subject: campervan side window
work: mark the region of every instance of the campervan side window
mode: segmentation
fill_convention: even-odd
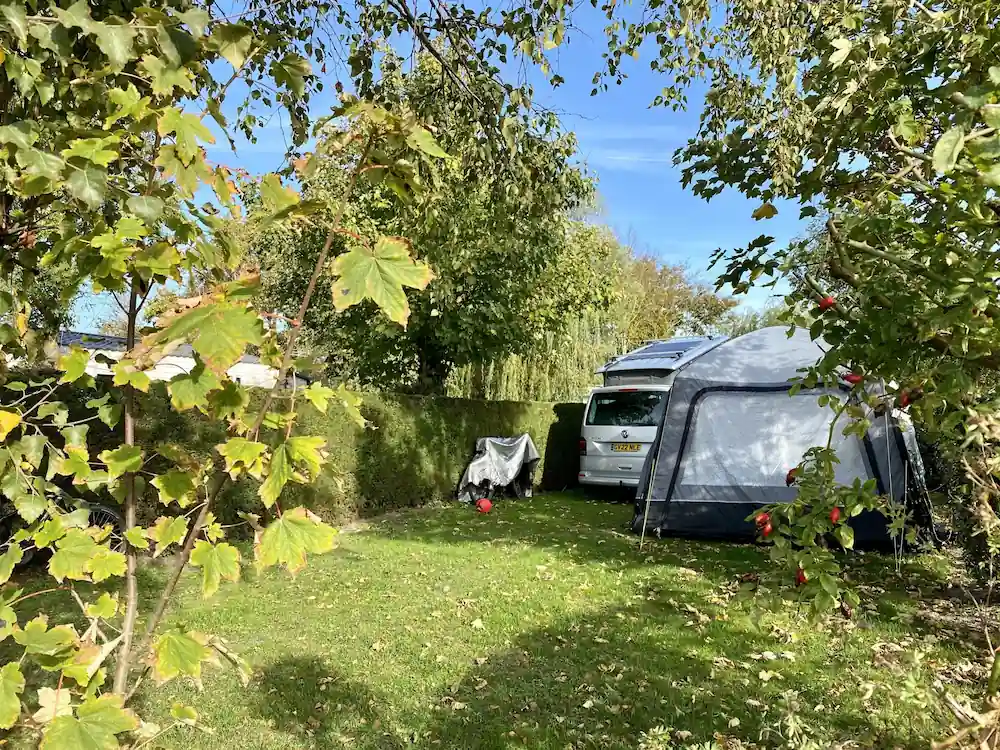
[[[623,391],[599,393],[594,394],[590,402],[587,417],[587,425],[600,426],[617,426],[624,427],[657,426],[663,414],[667,393],[663,391],[623,390]]]

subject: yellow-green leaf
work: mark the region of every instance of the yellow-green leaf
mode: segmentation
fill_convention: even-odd
[[[9,433],[20,425],[21,421],[21,415],[18,411],[0,410],[0,441],[5,440]]]
[[[128,472],[138,471],[143,466],[143,453],[141,447],[134,445],[123,445],[115,449],[102,451],[97,457],[107,465],[108,477],[112,481]]]
[[[448,158],[449,155],[439,145],[431,132],[422,126],[417,125],[406,135],[406,142],[410,147],[427,155],[442,158]]]
[[[88,567],[91,559],[97,552],[99,547],[93,538],[83,530],[74,528],[68,530],[65,536],[56,543],[56,550],[49,562],[49,572],[59,583],[67,578],[74,580],[89,580]]]
[[[10,578],[16,566],[20,563],[23,558],[23,549],[20,544],[12,543],[8,548],[0,557],[0,585],[6,583]]]
[[[157,489],[160,502],[166,506],[175,501],[182,508],[189,506],[194,499],[197,486],[191,473],[178,469],[173,469],[151,480],[151,484]]]
[[[15,642],[24,647],[26,654],[42,656],[54,656],[68,651],[77,641],[77,635],[71,627],[64,625],[57,626],[49,629],[47,616],[39,615],[27,623],[23,629],[16,629],[13,634]]]
[[[113,384],[117,386],[130,386],[142,392],[148,392],[150,384],[150,378],[146,373],[138,369],[133,361],[123,359],[115,363],[113,370],[114,375],[113,380]]]
[[[213,658],[213,654],[207,643],[207,638],[200,633],[184,631],[178,627],[165,632],[156,639],[153,648],[153,673],[157,681],[162,683],[181,675],[189,676],[197,680],[201,678],[202,663]]]
[[[334,306],[339,312],[366,299],[372,299],[390,319],[405,326],[410,312],[404,288],[424,289],[433,277],[433,273],[425,263],[413,260],[409,252],[410,248],[407,240],[396,237],[381,237],[372,250],[357,247],[337,257],[333,266],[333,273],[337,278],[333,286]]]
[[[70,195],[84,204],[91,210],[99,208],[103,202],[106,192],[108,176],[106,171],[92,166],[85,166],[70,170],[70,174],[65,183],[66,188]]]
[[[310,384],[301,394],[321,413],[326,413],[329,400],[333,397],[335,393],[334,389],[328,387],[317,381]]]
[[[250,476],[260,480],[263,475],[263,457],[266,451],[266,445],[239,437],[235,437],[222,444],[217,445],[216,449],[225,460],[225,467],[231,478],[236,479],[242,471],[246,471]]]
[[[17,721],[21,712],[20,695],[25,687],[25,680],[21,672],[19,664],[11,661],[0,668],[0,729],[10,729]]]
[[[272,213],[277,213],[287,209],[299,202],[299,195],[292,189],[282,185],[278,176],[274,174],[267,174],[262,180],[260,188],[261,199],[266,210]]]
[[[186,518],[182,516],[176,517],[160,517],[152,528],[147,531],[147,536],[155,542],[154,557],[158,556],[167,548],[173,544],[182,542],[187,534],[188,523]]]
[[[60,716],[54,719],[43,734],[40,750],[117,750],[120,746],[117,736],[122,733],[135,730],[139,725],[137,718],[128,710],[123,709],[121,695],[106,694],[96,698],[91,698],[76,708],[76,716]]]
[[[953,170],[964,147],[964,129],[960,126],[956,126],[945,132],[938,141],[933,151],[932,158],[932,164],[936,172],[942,175],[946,174]]]
[[[90,353],[83,349],[78,347],[73,347],[69,353],[62,355],[59,359],[57,366],[64,373],[60,382],[65,383],[71,383],[77,380],[85,374],[86,368],[90,360]]]
[[[92,581],[96,583],[112,577],[120,577],[125,575],[127,562],[124,553],[111,550],[104,546],[99,546],[95,553],[91,557],[87,564],[87,570],[91,575]]]
[[[117,613],[118,609],[118,602],[109,593],[105,592],[94,602],[86,606],[86,612],[87,616],[96,618],[109,619]]]
[[[227,543],[212,544],[200,539],[195,545],[190,558],[190,563],[194,566],[202,568],[203,586],[203,597],[208,598],[215,594],[220,586],[220,580],[225,579],[235,582],[239,580],[240,574],[240,555],[238,550],[233,546]]]
[[[281,491],[291,478],[293,468],[289,459],[286,443],[282,443],[273,450],[267,469],[267,476],[259,488],[259,495],[266,508],[272,507],[280,495]]]
[[[832,45],[834,49],[830,56],[830,61],[834,68],[839,67],[849,56],[853,48],[852,42],[845,38],[837,38],[832,41]]]
[[[128,529],[125,533],[125,537],[132,546],[139,549],[147,549],[149,545],[149,542],[144,530],[140,527],[135,527]]]
[[[225,373],[245,352],[248,345],[259,345],[263,340],[263,326],[257,314],[244,305],[206,300],[186,310],[161,318],[161,329],[143,339],[137,356],[180,341],[189,341],[208,369],[219,375]]]
[[[222,382],[217,375],[199,362],[189,373],[179,375],[171,379],[168,384],[168,390],[173,408],[178,411],[183,411],[193,408],[198,408],[203,410],[208,406],[210,393],[222,387]]]
[[[172,706],[170,711],[171,717],[177,721],[189,726],[193,726],[197,724],[198,718],[198,714],[195,709],[178,702],[175,702]]]
[[[253,40],[252,32],[248,27],[242,24],[220,24],[213,28],[211,35],[211,40],[214,47],[236,70],[240,69],[245,61]]]
[[[273,61],[270,68],[271,75],[275,83],[286,88],[298,96],[302,96],[305,91],[305,79],[313,72],[307,59],[296,53],[288,53],[278,60]]]
[[[258,568],[264,568],[275,565],[284,565],[293,575],[305,566],[307,554],[320,554],[328,552],[333,549],[336,530],[325,524],[316,516],[304,508],[298,507],[286,512],[259,534],[255,546]]]
[[[190,162],[200,151],[202,142],[214,144],[215,139],[211,132],[204,124],[198,115],[191,113],[183,112],[175,107],[167,107],[157,122],[157,131],[161,136],[174,135],[176,153],[186,162]]]

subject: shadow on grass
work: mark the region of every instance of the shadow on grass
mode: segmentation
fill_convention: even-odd
[[[767,634],[716,620],[692,627],[690,613],[682,609],[652,611],[643,603],[634,607],[612,608],[523,633],[508,647],[475,659],[456,683],[440,686],[440,692],[428,699],[433,705],[405,725],[382,709],[393,696],[372,695],[364,685],[339,678],[315,660],[288,658],[265,669],[260,683],[256,711],[274,727],[300,739],[303,746],[325,750],[347,746],[364,750],[393,750],[403,747],[556,750],[597,747],[618,750],[634,749],[641,732],[660,725],[691,734],[691,742],[709,740],[717,732],[766,745],[777,744],[778,704],[784,691],[797,691],[801,708],[796,718],[813,728],[820,746],[832,746],[838,739],[850,739],[867,748],[923,748],[938,730],[937,717],[905,715],[861,702],[850,654],[831,655],[819,650],[769,668],[782,674],[766,682],[759,677],[760,663],[746,661]],[[686,594],[678,587],[667,587],[657,595],[665,601]]]
[[[445,544],[464,544],[468,543],[526,545],[551,549],[580,562],[610,562],[627,567],[643,567],[653,563],[690,567],[721,582],[748,573],[761,571],[772,565],[768,559],[769,546],[742,541],[692,539],[676,536],[662,538],[646,537],[642,552],[639,537],[631,532],[632,505],[613,505],[581,492],[542,495],[526,501],[500,501],[489,515],[480,515],[469,509],[452,507],[447,509],[409,512],[386,518],[382,524],[382,531],[398,538]],[[897,564],[892,555],[870,551],[865,553],[845,552],[840,558],[855,583],[874,584],[903,593],[940,588],[948,582],[948,566],[927,564],[928,558],[912,554],[903,555]]]

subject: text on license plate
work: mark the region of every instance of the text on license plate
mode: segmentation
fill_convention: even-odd
[[[638,452],[640,449],[640,444],[632,443],[613,443],[611,447],[612,452]]]

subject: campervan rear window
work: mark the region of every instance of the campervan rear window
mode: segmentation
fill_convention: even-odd
[[[624,427],[657,426],[662,416],[667,394],[665,391],[628,390],[611,392],[595,393],[591,399],[587,416],[587,424],[597,426],[617,426]]]

